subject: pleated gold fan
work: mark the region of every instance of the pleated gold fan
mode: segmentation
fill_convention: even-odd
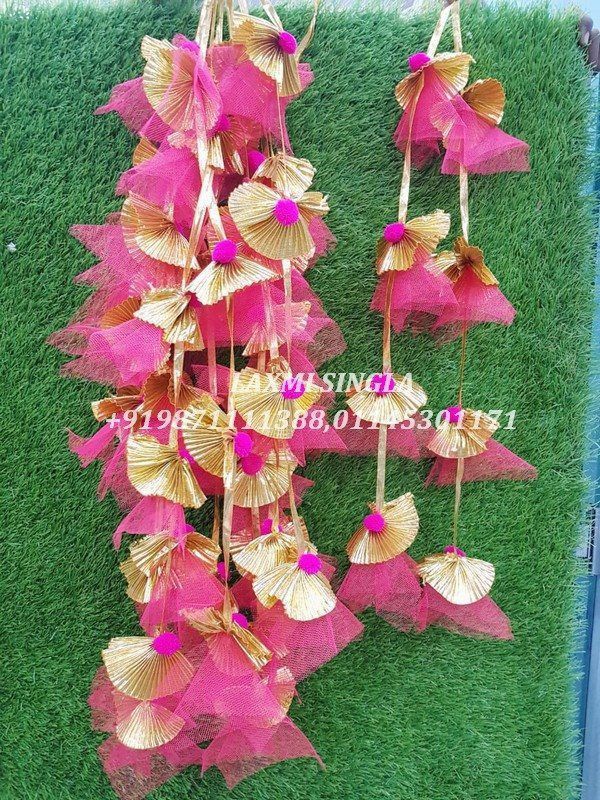
[[[315,174],[315,168],[308,160],[294,157],[284,153],[279,152],[265,160],[258,166],[253,178],[261,178],[270,180],[278,190],[282,192],[285,196],[294,199],[299,199],[311,185]]]
[[[331,612],[336,604],[336,597],[329,583],[321,571],[307,571],[302,568],[303,559],[307,556],[320,560],[313,554],[306,553],[297,560],[281,564],[255,579],[253,587],[256,596],[260,603],[268,608],[272,607],[277,601],[281,601],[286,615],[292,619],[299,621],[307,621],[319,618]]]
[[[120,217],[124,240],[128,250],[134,255],[139,251],[148,256],[161,262],[185,268],[188,256],[189,243],[185,236],[177,229],[173,221],[171,212],[166,212],[161,208],[151,203],[141,196],[131,193],[124,202]],[[199,269],[198,261],[193,256],[190,263],[192,269]]]
[[[418,262],[428,259],[441,240],[447,236],[450,226],[450,215],[440,210],[437,210],[431,214],[415,218],[404,223],[398,222],[386,226],[383,237],[379,241],[377,246],[376,263],[378,273],[382,274],[389,271],[402,271],[407,270]]]
[[[295,560],[298,556],[295,538],[293,534],[273,531],[267,534],[261,535],[251,541],[241,550],[232,557],[240,574],[256,577],[261,575],[280,564]]]
[[[235,432],[230,428],[228,418],[211,396],[205,393],[187,408],[182,433],[185,446],[196,462],[206,471],[221,478],[227,472],[233,473],[234,465],[234,457],[232,439]]]
[[[250,247],[270,259],[291,259],[310,254],[314,249],[314,243],[309,231],[308,225],[313,218],[323,216],[329,211],[326,199],[320,192],[306,192],[298,198],[293,199],[272,188],[253,181],[248,181],[237,187],[229,196],[229,211],[239,231]]]
[[[455,423],[450,421],[448,411],[442,418],[433,437],[427,446],[429,450],[439,456],[446,458],[466,458],[481,454],[487,449],[487,443],[499,426],[498,422],[483,412],[470,409],[461,409],[459,421]]]
[[[240,121],[234,117],[228,117],[222,114],[217,123],[216,128],[207,140],[207,164],[215,170],[223,170],[244,174],[244,166],[239,151],[245,146],[245,131]]]
[[[136,297],[130,297],[117,305],[107,310],[100,319],[100,328],[111,328],[128,321],[134,318],[135,313],[139,308],[141,304],[140,298]]]
[[[249,367],[242,369],[236,382],[234,393],[234,404],[238,412],[250,428],[270,438],[289,439],[294,435],[296,419],[307,412],[318,400],[322,393],[322,389],[313,383],[305,383],[298,378],[294,377],[286,362],[278,358],[269,364],[265,373]]]
[[[110,681],[116,689],[124,694],[139,700],[151,700],[171,695],[185,687],[189,682],[193,674],[193,667],[180,649],[169,655],[162,655],[153,648],[154,639],[150,637],[113,637],[106,649],[102,651],[102,656]]]
[[[121,710],[115,729],[115,733],[118,740],[127,747],[142,750],[156,748],[173,740],[181,731],[185,724],[185,720],[163,706],[150,702],[144,701],[134,705],[126,711]]]
[[[418,567],[419,576],[444,598],[455,605],[465,605],[475,602],[488,594],[493,584],[495,576],[495,568],[491,563],[454,552],[455,548],[450,548],[452,552],[438,553],[425,557]]]
[[[188,349],[199,350],[205,349],[196,313],[190,306],[191,295],[173,286],[150,290],[144,297],[140,308],[135,312],[134,316],[162,329],[164,333],[163,337],[166,342],[172,344],[183,342],[187,345]]]
[[[197,274],[187,287],[187,291],[194,293],[200,302],[204,305],[213,305],[225,298],[249,286],[278,277],[276,272],[265,265],[238,253],[229,263],[223,263],[213,260]]]
[[[474,62],[473,58],[465,52],[446,52],[437,55],[430,59],[421,67],[413,71],[397,84],[395,92],[396,99],[400,106],[404,109],[419,96],[423,80],[427,74],[427,80],[430,76],[437,81],[443,95],[449,100],[466,86],[468,78],[470,64]]]
[[[242,13],[235,13],[232,40],[235,44],[240,44],[244,46],[247,56],[258,69],[278,83],[280,97],[286,97],[297,94],[302,90],[298,70],[298,53],[295,38],[285,31],[281,25],[277,25],[272,22]]]
[[[220,662],[220,658],[226,658],[227,649],[221,647],[221,637],[226,634],[234,641],[242,653],[257,670],[261,669],[268,663],[272,656],[271,651],[248,629],[243,627],[233,620],[228,621],[223,612],[215,608],[205,608],[205,609],[183,612],[188,624],[202,634],[205,638],[210,651],[219,667],[227,668],[227,663]]]
[[[466,268],[470,268],[474,273],[485,285],[498,286],[499,282],[484,262],[484,256],[481,249],[472,245],[468,245],[462,236],[456,239],[454,243],[454,252],[444,251],[438,254],[434,259],[435,271],[444,273],[452,282],[456,282]]]
[[[372,513],[364,519],[363,523],[349,541],[346,549],[351,563],[358,564],[374,564],[388,561],[404,552],[413,542],[418,532],[419,520],[412,493],[407,493],[384,504],[381,510],[377,511],[374,504],[369,505]]]
[[[180,409],[186,409],[193,403],[197,402],[205,393],[191,384],[187,373],[183,373],[179,388],[179,394],[176,403],[174,393],[173,373],[170,363],[163,369],[151,374],[144,383],[142,391],[144,398],[143,405],[140,409],[140,413],[147,411],[158,411],[165,407],[165,404],[170,404]]]
[[[133,166],[137,166],[149,160],[158,152],[158,148],[148,139],[144,137],[141,137],[133,152],[132,160]]]
[[[127,475],[133,486],[144,496],[159,496],[188,507],[199,507],[205,502],[206,498],[195,478],[190,465],[179,453],[177,446],[163,445],[152,437],[145,435],[130,435],[127,444]]]
[[[91,403],[92,412],[95,418],[99,422],[103,422],[117,414],[136,409],[142,402],[143,398],[139,391],[134,387],[123,387],[115,394]]]
[[[487,122],[493,125],[499,125],[503,118],[506,96],[502,85],[498,80],[489,78],[476,81],[468,87],[462,91],[462,97],[478,116]]]
[[[280,449],[277,453],[274,449],[265,457],[253,454],[245,459],[240,459],[237,465],[234,482],[234,504],[246,508],[260,507],[275,502],[287,492],[290,484],[290,474],[297,465],[297,461],[287,449]]]
[[[347,404],[359,418],[372,423],[382,425],[390,425],[399,424],[413,416],[427,401],[427,396],[421,386],[406,376],[392,373],[374,376],[368,381],[363,382],[357,389],[350,389],[347,393]]]

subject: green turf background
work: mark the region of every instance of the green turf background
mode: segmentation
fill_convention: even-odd
[[[233,790],[231,799],[409,800],[563,800],[572,796],[576,780],[569,659],[575,606],[573,549],[577,535],[583,491],[581,476],[591,311],[591,201],[583,197],[590,102],[587,71],[575,42],[575,17],[552,17],[544,10],[469,8],[464,12],[464,42],[477,61],[471,76],[501,78],[509,96],[503,128],[531,143],[533,172],[472,179],[472,240],[481,245],[519,315],[511,329],[479,328],[470,338],[465,399],[477,408],[517,409],[516,428],[497,437],[541,469],[537,483],[470,485],[465,490],[461,538],[466,549],[497,564],[494,597],[513,619],[514,643],[477,642],[440,631],[401,636],[378,618],[367,615],[365,637],[301,686],[302,702],[292,713],[327,763],[325,773],[308,761],[291,762],[262,772]],[[1,248],[2,424],[1,488],[3,497],[2,626],[2,800],[103,800],[113,796],[94,751],[101,737],[89,731],[86,697],[103,646],[111,636],[136,632],[135,611],[125,595],[110,537],[120,515],[113,501],[95,501],[96,470],[81,472],[66,446],[65,428],[93,432],[89,401],[101,395],[95,387],[58,378],[62,356],[43,344],[50,332],[64,325],[87,293],[69,281],[93,261],[67,233],[74,222],[97,222],[119,206],[112,185],[129,163],[133,142],[116,117],[93,118],[92,109],[107,99],[111,85],[140,73],[139,40],[147,33],[160,37],[195,30],[195,15],[186,4],[140,3],[105,12],[68,7],[0,18],[4,79],[3,242],[16,241],[15,255]],[[347,336],[348,350],[328,366],[335,370],[377,369],[381,319],[367,311],[374,284],[373,247],[382,224],[393,218],[402,160],[390,141],[398,115],[392,92],[408,53],[424,49],[434,18],[401,19],[396,13],[374,12],[341,15],[324,12],[309,55],[317,81],[294,106],[289,121],[296,151],[317,165],[317,187],[331,194],[330,225],[340,241],[337,250],[310,273],[311,282]],[[326,457],[306,470],[317,483],[302,507],[319,548],[344,559],[344,544],[373,494],[375,461]],[[423,529],[411,552],[417,557],[448,542],[452,491],[422,488],[427,465],[398,461],[389,467],[389,496],[410,490],[416,494]],[[396,364],[426,387],[436,412],[455,397],[457,344],[437,350],[430,339],[394,338]],[[453,213],[453,232],[458,233],[457,182],[431,169],[415,177],[410,212],[415,215],[440,207]],[[155,793],[156,798],[226,798],[227,792],[217,772],[202,780],[192,769]],[[286,15],[287,26],[298,34],[308,18],[308,10]]]

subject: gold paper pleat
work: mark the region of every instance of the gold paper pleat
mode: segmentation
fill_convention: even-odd
[[[171,655],[161,655],[154,650],[152,637],[122,637],[111,639],[107,648],[102,651],[102,657],[112,684],[119,691],[138,700],[150,700],[174,694],[188,684],[193,674],[193,667],[185,656],[180,650]]]
[[[499,423],[483,412],[470,409],[463,409],[461,413],[461,419],[459,423],[451,423],[445,417],[441,420],[436,432],[428,445],[429,450],[439,456],[446,458],[466,458],[482,454],[487,448],[487,443],[499,426]]]
[[[202,269],[188,286],[187,290],[194,293],[200,302],[205,305],[212,305],[233,294],[251,285],[275,278],[277,274],[266,266],[239,254],[232,262],[224,264],[212,262]]]
[[[133,152],[132,162],[134,166],[138,166],[146,161],[150,160],[158,151],[158,149],[149,139],[142,137]]]
[[[127,582],[127,594],[135,603],[148,603],[152,598],[152,594],[156,580],[154,575],[150,577],[142,572],[131,558],[120,564],[119,568]]]
[[[256,171],[254,178],[265,178],[272,181],[275,186],[287,197],[298,200],[310,186],[314,178],[315,170],[311,163],[307,160],[298,158],[279,152],[263,161]]]
[[[260,670],[268,663],[272,656],[271,652],[249,629],[243,628],[232,620],[228,621],[223,612],[213,608],[207,608],[196,611],[184,611],[184,615],[189,625],[200,632],[206,639],[211,653],[217,662],[217,666],[221,666],[218,662],[220,637],[224,634],[231,637],[256,670]],[[226,672],[226,664],[222,664]]]
[[[135,312],[139,309],[141,302],[138,297],[131,297],[122,302],[105,312],[100,319],[100,328],[110,328],[131,320],[135,317]]]
[[[228,417],[214,401],[210,395],[204,394],[187,408],[182,434],[185,446],[196,462],[206,471],[219,477],[223,477],[227,450],[231,448],[230,442],[232,433],[229,427]]]
[[[143,75],[143,88],[150,104],[163,120],[174,129],[178,131],[187,131],[193,128],[195,123],[193,81],[194,83],[194,54],[177,48],[178,67],[175,81],[173,60],[176,48],[167,41],[145,36],[142,41],[142,54],[147,62]]]
[[[495,576],[495,569],[491,563],[478,559],[458,555],[454,553],[439,553],[425,557],[418,567],[419,576],[444,598],[455,605],[465,605],[475,602],[488,594],[493,584]]]
[[[291,438],[295,431],[295,419],[306,412],[319,400],[323,390],[313,383],[307,384],[303,395],[296,399],[285,399],[281,392],[285,380],[294,378],[289,370],[271,373],[262,373],[252,368],[246,367],[239,374],[234,393],[234,404],[238,412],[250,428],[270,438],[285,439]]]
[[[171,344],[183,342],[197,350],[205,349],[195,310],[189,306],[190,300],[190,295],[174,287],[165,287],[152,290],[145,295],[141,306],[135,313],[136,317],[163,329],[165,341]]]
[[[452,282],[456,282],[466,268],[470,268],[484,285],[498,285],[498,280],[484,262],[483,252],[478,247],[468,244],[462,236],[457,238],[454,244],[454,254],[445,251],[436,256],[435,261],[436,271],[445,273]]]
[[[301,91],[301,86],[298,71],[298,57],[294,54],[287,54],[282,51],[279,45],[279,34],[282,29],[271,22],[240,13],[234,13],[234,21],[233,42],[244,46],[248,57],[257,68],[277,82],[280,96],[285,97],[297,94]]]
[[[181,731],[186,721],[165,707],[147,702],[142,702],[129,714],[117,722],[115,731],[117,739],[127,747],[134,749],[152,749],[168,743],[174,739]]]
[[[385,523],[383,530],[379,532],[370,532],[362,524],[349,541],[346,549],[351,563],[358,564],[370,564],[383,563],[392,559],[404,552],[413,542],[418,532],[419,526],[419,518],[415,507],[413,495],[408,493],[386,503],[378,512],[383,516]],[[371,505],[371,511],[376,512],[375,507]]]
[[[233,556],[234,562],[241,574],[249,574],[256,578],[281,564],[298,558],[295,536],[279,532],[272,532],[265,535],[260,535],[251,541],[240,551]]]
[[[308,574],[299,568],[297,562],[281,564],[256,579],[253,583],[253,588],[256,596],[260,603],[268,608],[273,606],[277,601],[281,601],[286,615],[290,618],[299,621],[307,621],[319,618],[331,612],[336,604],[336,597],[323,573]]]
[[[287,492],[290,484],[289,475],[290,469],[295,469],[297,462],[288,450],[278,452],[272,451],[268,454],[260,471],[253,475],[246,475],[239,465],[236,470],[234,488],[234,504],[246,508],[258,507],[275,502]]]
[[[408,270],[416,261],[428,258],[441,240],[447,236],[450,226],[450,215],[440,210],[436,210],[432,214],[412,219],[406,223],[404,235],[398,243],[391,243],[382,238],[379,242],[377,247],[376,264],[379,275],[391,270],[398,271]]]
[[[352,389],[348,391],[347,404],[360,419],[379,425],[392,425],[401,423],[414,415],[427,401],[427,396],[423,389],[414,381],[410,381],[404,376],[397,374],[393,374],[395,385],[392,391],[382,395],[378,394],[369,388],[369,384],[364,384],[357,390]]]
[[[434,57],[422,68],[410,74],[400,81],[396,87],[395,93],[398,104],[404,109],[412,102],[417,100],[420,92],[420,84],[421,74],[431,70],[435,72],[439,85],[442,90],[440,99],[449,99],[454,96],[466,86],[468,78],[470,64],[473,63],[473,59],[469,54],[448,52],[439,54]]]
[[[502,85],[498,80],[489,78],[476,81],[463,91],[462,97],[478,116],[493,125],[499,125],[503,117],[505,101],[505,93]]]
[[[316,216],[323,216],[328,210],[326,200],[320,192],[308,192],[296,201],[299,212],[299,219],[294,224],[285,226],[280,224],[274,216],[275,205],[283,196],[273,189],[262,184],[249,181],[234,189],[229,198],[229,210],[234,222],[245,240],[252,248],[268,258],[277,260],[292,259],[311,253],[314,248],[314,243],[308,229],[308,222]]]
[[[123,204],[121,215],[121,222],[125,243],[130,252],[135,253],[139,249],[146,255],[156,260],[182,268],[186,266],[189,247],[189,242],[176,228],[169,214],[139,195],[130,194]],[[200,268],[196,260],[193,256],[191,262],[191,268],[196,269]]]
[[[116,394],[91,403],[92,412],[95,418],[99,422],[103,422],[110,418],[115,414],[122,413],[126,411],[136,409],[142,401],[142,396],[135,389],[135,387],[125,387]]]
[[[180,456],[176,446],[164,445],[152,437],[144,435],[130,435],[127,445],[127,474],[134,487],[144,496],[159,496],[188,507],[200,507],[206,499],[193,474],[190,464]]]

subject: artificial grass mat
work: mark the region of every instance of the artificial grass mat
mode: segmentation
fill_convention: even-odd
[[[476,408],[517,409],[515,431],[501,431],[499,440],[540,468],[537,483],[468,484],[464,492],[461,540],[467,551],[496,563],[497,579],[492,595],[513,620],[514,643],[474,641],[434,629],[420,636],[400,635],[377,616],[367,615],[365,636],[300,686],[302,704],[294,704],[292,716],[311,739],[328,767],[324,773],[310,761],[292,761],[261,772],[229,793],[215,770],[203,779],[193,768],[155,792],[154,798],[381,800],[564,800],[575,794],[576,780],[569,653],[575,609],[574,550],[584,489],[581,477],[591,312],[591,202],[583,196],[590,101],[588,75],[575,41],[575,16],[550,16],[546,9],[470,8],[464,10],[464,41],[476,60],[472,78],[495,76],[505,83],[508,99],[503,128],[531,144],[532,174],[474,178],[471,182],[471,232],[519,313],[511,329],[479,328],[470,337],[465,399]],[[5,73],[3,189],[6,195],[3,240],[17,243],[17,253],[2,250],[3,457],[0,462],[3,503],[3,698],[0,707],[4,768],[0,797],[7,800],[98,800],[114,797],[94,752],[101,737],[90,732],[85,698],[103,647],[111,636],[137,633],[133,604],[126,598],[110,536],[120,517],[113,500],[95,501],[96,470],[81,471],[66,446],[66,427],[88,434],[95,429],[88,406],[103,390],[57,377],[62,356],[44,345],[47,335],[65,324],[88,292],[69,281],[94,260],[68,235],[69,224],[99,222],[120,204],[112,190],[119,173],[128,167],[134,142],[116,117],[94,118],[91,111],[107,99],[111,85],[140,73],[139,41],[146,32],[160,38],[194,30],[196,13],[186,4],[133,3],[104,12],[73,6],[3,16],[0,22]],[[395,12],[323,12],[309,55],[317,80],[290,112],[290,129],[296,151],[317,165],[317,187],[330,195],[329,223],[340,242],[335,252],[311,270],[310,281],[347,337],[348,350],[326,366],[332,370],[372,371],[379,366],[380,318],[366,311],[374,285],[373,247],[382,225],[393,218],[402,160],[390,140],[399,113],[392,93],[409,53],[425,47],[435,17],[402,18]],[[344,545],[373,495],[375,460],[328,456],[311,464],[306,472],[316,483],[302,506],[315,540],[346,567]],[[449,541],[452,490],[422,488],[428,465],[398,460],[389,466],[389,496],[414,491],[422,530],[411,552],[417,558]],[[401,336],[392,341],[397,365],[426,387],[434,414],[454,399],[458,344],[436,348],[430,339]],[[441,207],[453,213],[453,234],[458,232],[457,181],[439,175],[437,165],[414,178],[411,215]],[[286,14],[287,27],[299,33],[308,18],[308,9]]]

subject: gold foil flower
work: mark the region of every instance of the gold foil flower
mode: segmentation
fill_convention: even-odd
[[[465,409],[455,406],[445,410],[435,433],[428,445],[429,450],[439,456],[452,459],[473,457],[482,453],[487,449],[487,443],[499,426],[498,422],[483,412],[470,409]]]
[[[166,123],[176,130],[191,130],[194,126],[194,94],[193,90],[195,61],[193,53],[176,47],[166,40],[159,40],[144,35],[141,46],[142,55],[147,62],[143,75],[143,88],[149,103]],[[177,79],[174,83],[174,65],[173,60],[176,53],[178,61],[177,70]]]
[[[138,166],[146,161],[150,160],[158,151],[158,149],[149,139],[142,137],[133,152],[132,162],[134,166]]]
[[[228,672],[229,665],[226,660],[229,649],[221,647],[223,634],[229,636],[256,670],[260,670],[268,663],[272,656],[271,652],[248,628],[243,626],[242,620],[236,621],[235,613],[232,619],[228,620],[223,612],[215,608],[206,608],[198,611],[183,611],[185,618],[189,625],[201,633],[204,637],[215,662],[223,671]]]
[[[445,552],[428,556],[418,565],[418,571],[422,580],[428,584],[444,598],[455,605],[465,605],[475,602],[488,594],[493,584],[495,576],[495,570],[492,564],[479,559],[467,557],[462,550],[455,547],[448,547]]]
[[[393,373],[374,374],[369,380],[362,382],[357,389],[350,389],[347,393],[347,404],[360,419],[379,425],[391,425],[398,424],[412,417],[427,401],[427,396],[422,388],[408,376],[404,376]]]
[[[144,297],[140,307],[133,315],[164,330],[164,339],[169,345],[181,342],[185,343],[187,349],[196,350],[205,349],[196,313],[190,305],[191,296],[186,292],[174,287],[164,287],[149,291]]]
[[[440,90],[439,100],[448,99],[454,96],[466,86],[468,78],[470,64],[473,63],[473,58],[465,52],[447,52],[438,54],[432,58],[423,53],[416,53],[409,57],[408,61],[411,72],[396,85],[395,95],[398,103],[404,109],[418,99],[425,79],[427,75],[433,73]]]
[[[106,649],[102,651],[102,656],[110,681],[117,690],[133,698],[147,701],[176,693],[188,684],[193,674],[193,667],[180,649],[179,641],[174,634],[166,633],[153,638],[142,636],[113,638]],[[160,647],[163,643],[170,644],[172,639],[176,646]]]
[[[307,160],[294,157],[278,151],[275,155],[265,159],[254,173],[254,178],[263,178],[271,181],[277,189],[287,197],[298,200],[311,185],[315,174],[315,167]]]
[[[128,703],[126,709],[122,709],[124,698],[115,701],[117,707],[118,719],[115,730],[116,737],[122,744],[132,749],[152,749],[168,743],[174,739],[181,731],[185,724],[185,720],[162,705],[146,701],[139,703]]]
[[[120,218],[125,243],[129,251],[134,255],[139,251],[152,258],[159,261],[184,268],[187,262],[189,245],[187,238],[179,231],[174,222],[172,209],[165,211],[142,197],[133,193],[128,196],[123,205]],[[192,257],[191,266],[194,270],[199,268],[198,262]]]
[[[127,474],[134,488],[145,496],[159,496],[188,507],[200,507],[206,499],[193,474],[190,464],[179,453],[178,446],[164,445],[152,437],[145,435],[130,435],[127,444]]]
[[[296,198],[289,197],[277,190],[255,181],[248,181],[237,187],[229,196],[229,212],[242,236],[249,246],[266,257],[274,260],[291,259],[310,254],[314,249],[314,243],[309,231],[308,225],[313,218],[324,215],[329,211],[326,198],[319,192],[307,192]]]
[[[462,97],[478,116],[487,122],[493,125],[499,125],[503,117],[505,101],[505,93],[502,85],[498,80],[489,78],[476,81],[468,87],[462,91]]]
[[[267,608],[272,607],[277,601],[281,601],[286,615],[292,619],[299,621],[307,621],[319,618],[331,612],[336,606],[336,597],[329,583],[321,571],[321,560],[315,553],[305,552],[295,561],[281,564],[257,578],[253,583],[253,588],[259,602]]]
[[[123,387],[115,394],[91,403],[92,412],[95,418],[99,422],[103,422],[117,414],[136,409],[141,403],[143,399],[142,395],[136,387]]]
[[[298,70],[299,55],[297,39],[279,24],[242,13],[235,13],[232,40],[235,44],[240,44],[244,46],[247,56],[258,69],[276,81],[281,96],[286,97],[297,94],[302,90]]]
[[[251,541],[241,550],[232,557],[239,572],[243,575],[248,574],[256,577],[261,575],[281,564],[297,559],[297,547],[294,532],[285,532],[277,530],[273,530],[268,533],[260,535]]]
[[[382,274],[389,271],[406,271],[418,261],[428,259],[441,240],[447,236],[450,226],[450,215],[437,209],[434,213],[412,219],[405,223],[399,222],[391,223],[386,226],[377,247],[376,264],[378,273]]]
[[[269,451],[267,456],[252,453],[239,459],[237,464],[234,482],[234,504],[246,508],[255,508],[273,503],[281,497],[288,491],[290,484],[290,474],[297,465],[297,461],[287,448]]]
[[[351,563],[358,564],[374,564],[389,561],[404,552],[413,542],[418,532],[419,521],[412,493],[407,493],[384,504],[380,511],[372,503],[370,507],[371,513],[365,517],[362,524],[349,541],[346,549]]]
[[[134,318],[135,313],[139,308],[141,304],[141,300],[137,297],[130,297],[105,312],[100,319],[100,328],[111,328],[128,321]]]
[[[182,432],[184,443],[188,451],[201,468],[213,475],[224,478],[227,485],[231,486],[233,481],[235,458],[235,442],[238,435],[236,431],[230,427],[228,417],[208,394],[204,394],[187,408]],[[242,442],[249,438],[247,434],[242,434]]]
[[[293,436],[297,419],[319,400],[323,390],[313,383],[302,381],[299,376],[294,376],[284,359],[274,359],[268,366],[264,373],[249,367],[244,368],[239,374],[234,390],[234,404],[236,409],[250,428],[270,438],[288,439]]]
[[[444,251],[435,256],[435,264],[438,272],[443,272],[452,282],[456,282],[460,277],[465,269],[471,269],[480,281],[486,285],[498,286],[499,282],[494,275],[485,264],[482,249],[468,244],[461,235],[454,241],[454,252]]]

